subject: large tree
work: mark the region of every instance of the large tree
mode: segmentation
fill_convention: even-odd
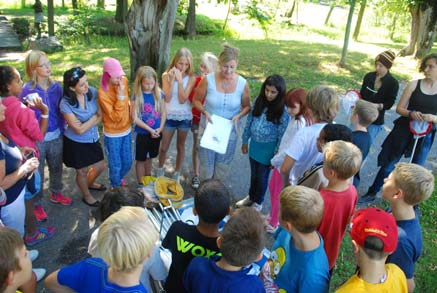
[[[339,64],[341,66],[345,66],[346,60],[346,56],[348,48],[352,19],[354,11],[356,0],[350,0],[350,7],[347,22],[345,32],[344,43],[342,51],[341,58]]]
[[[127,14],[128,8],[128,1],[126,0],[117,0],[116,3],[116,9],[115,20],[120,23],[123,23],[125,18]]]
[[[360,10],[359,11],[355,27],[353,35],[353,39],[356,40],[358,40],[358,38],[360,31],[361,26],[364,14],[365,9],[367,4],[367,0],[361,0]]]
[[[398,53],[402,56],[414,55],[415,58],[421,58],[430,52],[437,33],[437,0],[413,0],[409,2],[409,11],[411,14],[412,20],[409,44]]]
[[[195,12],[196,4],[196,0],[189,0],[189,3],[187,16],[185,24],[185,33],[188,39],[192,39],[195,36],[196,32],[195,26],[196,10]]]
[[[133,79],[137,68],[143,65],[148,65],[154,68],[160,77],[169,62],[169,54],[172,35],[176,14],[178,4],[178,0],[134,0],[129,9],[126,19],[126,28],[129,40],[131,73],[131,79]]]

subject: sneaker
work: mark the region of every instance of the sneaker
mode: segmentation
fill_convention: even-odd
[[[159,177],[164,176],[164,168],[158,168],[156,171],[156,177]]]
[[[61,192],[57,192],[52,194],[51,194],[50,198],[50,202],[55,203],[62,204],[60,205],[68,206],[72,204],[72,200],[70,197],[64,196]]]
[[[194,189],[195,189],[199,188],[200,184],[200,178],[198,176],[194,176],[192,179],[192,180],[191,184]]]
[[[235,204],[237,208],[239,208],[245,206],[252,206],[253,203],[255,203],[251,201],[249,195],[246,196],[246,197],[241,200],[240,200]]]
[[[43,208],[41,204],[39,204],[34,206],[34,214],[37,220],[38,221],[40,222],[48,220],[47,219],[47,215]]]
[[[28,236],[25,237],[25,241],[27,246],[32,246],[49,239],[53,237],[55,230],[55,228],[53,227],[48,227],[46,228],[40,228],[32,237]]]
[[[174,171],[173,178],[177,183],[180,183],[180,172],[176,171],[175,173]]]
[[[37,282],[41,281],[45,275],[46,274],[46,270],[42,268],[32,268],[33,273],[37,276],[36,277]]]
[[[29,257],[31,261],[32,262],[38,258],[39,254],[38,250],[29,250],[28,253],[29,253]]]
[[[263,206],[262,204],[258,204],[255,202],[254,202],[251,207],[258,211],[258,212],[262,212],[261,211],[263,207]]]
[[[265,230],[266,228],[266,232],[270,234],[274,234],[277,231],[278,227],[279,226],[272,226],[271,224],[267,224]]]

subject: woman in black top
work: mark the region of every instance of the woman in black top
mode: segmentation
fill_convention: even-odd
[[[437,118],[437,53],[427,55],[422,61],[418,71],[425,73],[424,79],[410,81],[406,87],[395,111],[401,116],[394,121],[394,127],[383,143],[381,152],[378,157],[378,166],[382,166],[381,167],[372,185],[365,196],[360,199],[360,203],[367,203],[373,201],[377,192],[378,192],[383,184],[384,179],[391,173],[395,165],[403,155],[409,156],[413,155],[412,162],[420,165],[424,165],[435,137]],[[419,139],[415,152],[411,154],[412,145],[414,142],[413,135],[409,128],[409,124],[410,120],[433,122],[432,129],[425,137]]]
[[[375,104],[378,108],[379,114],[376,120],[372,124],[368,126],[368,132],[371,138],[371,144],[382,129],[384,124],[384,117],[385,111],[391,108],[395,101],[399,87],[398,81],[391,75],[389,71],[395,59],[395,54],[390,50],[388,51],[384,51],[375,58],[375,71],[366,74],[363,80],[363,83],[360,92],[363,99]]]

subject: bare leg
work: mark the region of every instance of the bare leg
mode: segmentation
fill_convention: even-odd
[[[136,175],[137,179],[137,183],[141,183],[142,181],[142,177],[145,176],[145,161],[135,161]]]
[[[105,170],[106,166],[105,162],[102,160],[98,162],[92,165],[92,166],[89,170],[88,174],[87,175],[87,182],[88,186],[94,186],[94,182],[101,174],[104,170]]]
[[[151,176],[152,170],[152,158],[149,158],[145,160],[144,163],[145,176]]]
[[[193,139],[192,158],[192,162],[193,166],[194,176],[199,176],[199,170],[200,166],[198,154],[198,135],[197,131],[195,132],[193,132]]]
[[[25,221],[26,235],[31,236],[35,235],[36,231],[36,219],[34,213],[34,206],[36,198],[33,198],[29,200],[25,200]]]
[[[175,171],[180,171],[182,165],[184,160],[185,154],[185,147],[186,139],[188,132],[189,131],[184,131],[178,130],[177,133],[177,151],[176,162]]]
[[[159,155],[159,168],[162,168],[164,165],[167,155],[168,150],[175,131],[176,130],[172,130],[164,129],[162,133],[162,139],[160,144]]]
[[[76,172],[76,182],[82,194],[83,199],[90,204],[92,204],[96,202],[96,200],[91,194],[88,188],[88,167],[83,167],[85,168],[77,169]]]

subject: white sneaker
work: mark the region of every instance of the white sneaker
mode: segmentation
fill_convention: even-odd
[[[252,206],[252,204],[255,204],[250,200],[250,196],[248,194],[246,197],[240,200],[235,204],[237,208],[240,208],[244,206],[248,206],[247,207]]]
[[[32,270],[34,274],[35,272],[37,282],[41,281],[45,275],[46,274],[46,270],[42,268],[33,268]]]
[[[159,177],[164,176],[164,168],[158,168],[156,171],[156,177]]]
[[[177,183],[180,183],[180,172],[176,171],[175,173],[174,171],[173,178]]]
[[[261,211],[263,207],[263,206],[262,204],[258,204],[255,202],[254,202],[251,207],[258,211],[258,212],[262,212]]]
[[[38,258],[39,254],[38,250],[30,250],[28,251],[29,257],[31,261],[32,262]]]

